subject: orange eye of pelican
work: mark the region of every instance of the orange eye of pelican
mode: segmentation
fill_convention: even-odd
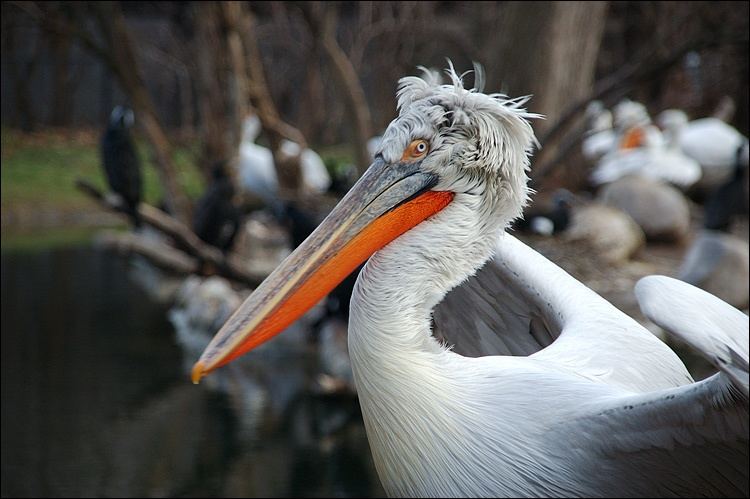
[[[418,139],[411,142],[404,152],[402,156],[402,161],[406,161],[419,159],[427,153],[429,148],[427,141],[422,139]]]

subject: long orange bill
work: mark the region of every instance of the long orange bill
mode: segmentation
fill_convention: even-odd
[[[641,147],[645,144],[645,132],[643,128],[639,126],[631,128],[626,132],[621,140],[621,144],[620,149],[625,150]]]
[[[438,182],[436,175],[420,171],[420,162],[389,164],[377,158],[367,171],[321,224],[247,299],[228,320],[209,344],[193,368],[192,379],[195,384],[208,373],[267,341],[285,329],[325,296],[372,254],[402,234],[448,205],[453,198],[453,193],[428,190]]]

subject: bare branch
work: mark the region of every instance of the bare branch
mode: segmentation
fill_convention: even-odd
[[[138,211],[143,222],[171,237],[179,248],[202,263],[208,263],[215,268],[217,273],[232,280],[252,286],[256,286],[267,276],[254,274],[247,270],[248,264],[240,259],[233,255],[225,255],[218,249],[205,243],[183,223],[164,212],[146,203],[139,203]],[[98,202],[108,210],[120,213],[125,213],[124,208],[119,198],[106,196],[89,182],[79,179],[76,183],[77,188]]]
[[[129,254],[133,253],[143,256],[160,269],[184,275],[196,274],[200,273],[200,266],[197,260],[189,256],[183,252],[165,243],[130,232],[123,232],[107,231],[97,236],[96,242],[106,247],[114,249],[121,253]]]
[[[338,43],[336,36],[337,13],[334,6],[317,2],[304,3],[303,12],[314,37],[330,61],[335,81],[345,98],[354,126],[355,157],[361,174],[371,162],[367,148],[367,142],[372,135],[372,123],[370,111],[359,77],[351,61]]]

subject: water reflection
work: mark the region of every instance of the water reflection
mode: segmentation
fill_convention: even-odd
[[[29,253],[2,253],[2,496],[254,496],[355,497],[383,495],[372,466],[357,401],[350,397],[319,397],[303,391],[279,420],[264,421],[252,438],[245,438],[236,402],[209,389],[190,385],[183,370],[182,352],[177,345],[163,305],[154,304],[128,278],[128,262],[110,254],[88,248],[71,248]]]

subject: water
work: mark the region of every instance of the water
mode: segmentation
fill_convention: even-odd
[[[197,387],[188,383],[182,352],[177,345],[164,306],[152,302],[129,278],[128,262],[107,252],[82,247],[47,250],[2,252],[2,496],[166,496],[199,497],[238,496],[361,497],[382,495],[373,467],[356,401],[349,398],[322,398],[304,394],[293,401],[281,419],[264,422],[250,439],[244,434],[241,417],[232,409],[238,404],[202,385]],[[331,431],[324,429],[331,420],[339,421]]]

